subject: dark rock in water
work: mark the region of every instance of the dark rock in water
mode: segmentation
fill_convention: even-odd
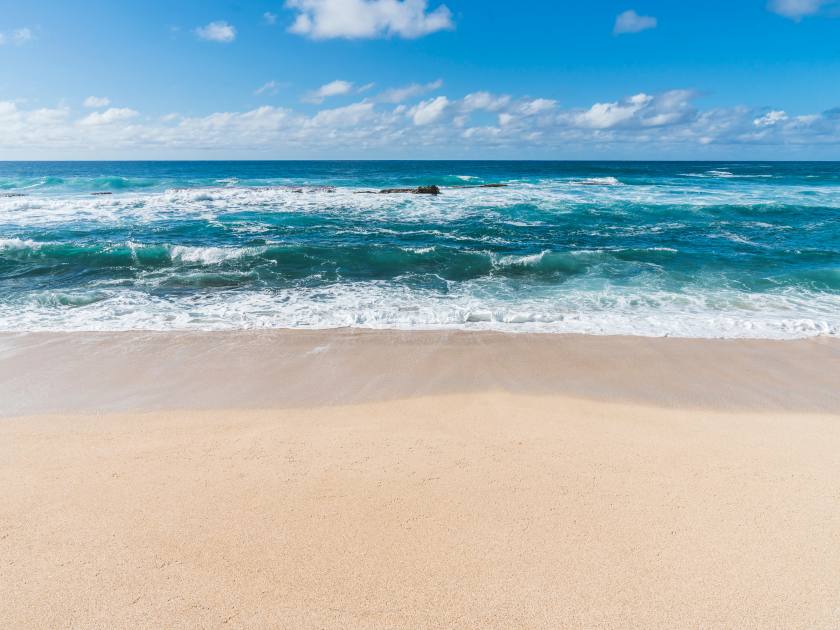
[[[396,194],[400,193],[411,194],[420,194],[437,195],[441,194],[441,190],[439,186],[435,185],[429,185],[427,186],[421,186],[414,188],[394,188],[382,189],[378,191],[356,191],[356,194]],[[445,188],[455,188],[459,189],[468,188],[496,188],[507,187],[509,184],[499,183],[492,183],[488,184],[464,185],[448,186]]]
[[[429,186],[420,186],[416,188],[403,188],[383,189],[378,192],[381,194],[405,193],[416,194],[423,194],[436,195],[440,194],[440,188],[434,184]]]
[[[93,192],[92,195],[111,195],[114,193],[110,192]]]
[[[1,193],[0,197],[6,198],[21,197],[27,196],[25,194],[21,193]]]

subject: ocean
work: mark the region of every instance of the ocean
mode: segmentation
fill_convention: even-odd
[[[840,334],[840,163],[540,162],[268,161],[264,162],[0,162],[0,331],[20,331],[316,328],[451,329],[695,337],[790,338]],[[437,184],[440,195],[367,192]]]

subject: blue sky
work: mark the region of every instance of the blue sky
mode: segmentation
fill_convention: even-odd
[[[271,1],[177,0],[134,3],[99,0],[0,2],[0,159],[101,158],[486,158],[840,159],[840,83],[840,2],[829,0],[592,1],[587,3],[537,0],[514,4],[497,0],[306,0]]]

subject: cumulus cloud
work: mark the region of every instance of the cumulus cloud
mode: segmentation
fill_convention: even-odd
[[[427,0],[287,0],[286,7],[296,12],[296,17],[289,30],[293,33],[316,39],[342,38],[355,39],[395,36],[412,39],[443,30],[452,30],[454,26],[450,10],[443,4],[430,11]]]
[[[415,83],[400,87],[388,89],[379,94],[376,98],[378,101],[386,103],[400,103],[415,97],[420,96],[428,92],[440,89],[443,85],[443,79],[439,79],[425,84]]]
[[[462,110],[467,112],[481,110],[495,112],[500,110],[507,106],[510,101],[510,96],[504,95],[495,95],[491,93],[482,91],[468,94],[464,98],[461,105]]]
[[[275,25],[278,18],[277,14],[270,12],[264,12],[263,15],[263,20],[266,24],[271,25]]]
[[[770,11],[780,15],[794,20],[799,21],[806,16],[815,14],[819,12],[821,8],[830,3],[830,0],[769,0],[767,7]]]
[[[203,26],[195,29],[195,34],[202,40],[220,43],[232,43],[236,38],[236,31],[235,27],[224,21],[215,21]]]
[[[747,152],[763,146],[770,157],[783,145],[788,156],[801,147],[805,158],[822,146],[824,155],[835,155],[840,146],[840,111],[786,113],[782,109],[734,107],[699,110],[695,105],[696,94],[684,89],[654,94],[639,93],[620,100],[597,102],[586,107],[562,108],[552,99],[477,92],[457,97],[438,95],[413,104],[396,104],[371,99],[309,113],[287,108],[265,106],[245,111],[216,112],[205,116],[142,116],[134,110],[117,108],[78,114],[66,107],[28,109],[12,101],[0,102],[0,154],[35,157],[70,156],[232,156],[366,156],[368,151],[400,156],[519,155],[525,150],[550,158],[574,146],[585,155],[596,151],[615,156],[666,156],[679,149],[681,157],[705,155],[719,147],[723,155],[755,155]]]
[[[650,16],[645,16],[637,14],[635,10],[627,10],[617,16],[615,22],[613,32],[615,35],[621,34],[636,33],[651,29],[656,28],[657,24],[657,18]]]
[[[374,104],[370,102],[359,102],[343,107],[324,110],[317,113],[311,120],[307,122],[307,126],[319,128],[338,128],[358,125],[366,119],[371,118],[374,112]]]
[[[79,122],[80,125],[87,126],[94,126],[105,125],[128,120],[137,116],[138,112],[132,109],[126,108],[110,108],[102,112],[94,112],[83,118]]]
[[[539,98],[531,100],[527,100],[519,104],[517,108],[517,113],[527,116],[531,116],[552,110],[556,105],[556,101],[551,99]]]
[[[785,111],[779,110],[773,110],[760,117],[754,119],[753,124],[757,127],[765,127],[772,126],[780,122],[786,121],[789,117]]]
[[[441,117],[449,104],[449,99],[445,96],[441,96],[424,101],[418,104],[409,111],[414,124],[418,126],[427,125],[436,121]]]
[[[105,97],[89,96],[84,101],[84,106],[88,108],[96,108],[107,107],[111,102],[109,98]]]
[[[651,101],[652,97],[646,94],[640,93],[629,98],[622,102],[596,103],[587,110],[576,115],[575,120],[579,125],[596,129],[603,129],[610,128],[629,120],[646,105]]]
[[[309,103],[320,104],[327,98],[347,94],[351,92],[353,88],[353,83],[342,80],[335,80],[321,86],[317,89],[306,94],[301,100]]]

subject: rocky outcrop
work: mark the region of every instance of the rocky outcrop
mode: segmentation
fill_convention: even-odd
[[[356,191],[356,194],[418,194],[437,195],[441,194],[441,188],[436,185],[429,185],[427,186],[421,186],[414,188],[394,188],[382,189],[378,191],[369,190],[363,191]],[[470,188],[496,188],[507,187],[507,184],[499,183],[492,183],[488,184],[464,185],[446,186],[445,188],[461,189]]]
[[[411,194],[423,194],[436,195],[440,194],[440,188],[434,184],[429,186],[421,186],[414,188],[401,188],[383,189],[379,191],[379,194],[408,193]]]

